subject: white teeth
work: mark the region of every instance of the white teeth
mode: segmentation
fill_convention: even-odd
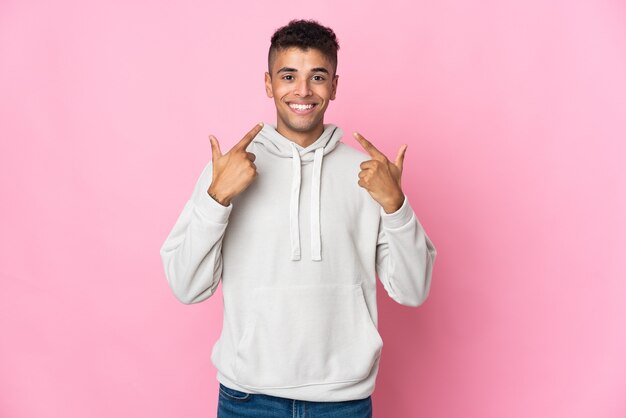
[[[311,104],[307,105],[295,104],[290,104],[289,106],[294,109],[299,110],[306,110],[310,109],[315,105]]]

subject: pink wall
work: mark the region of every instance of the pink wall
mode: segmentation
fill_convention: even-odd
[[[271,31],[294,17],[313,17],[334,28],[340,37],[339,91],[326,120],[363,133],[391,157],[402,142],[409,143],[402,185],[439,252],[429,301],[418,309],[396,305],[379,285],[380,325],[385,345],[374,401],[375,417],[626,417],[626,265],[626,192],[626,7],[622,1],[395,1],[307,2],[193,2],[113,1],[109,2],[4,0],[0,6],[0,232],[0,417],[211,417],[216,411],[217,383],[209,355],[221,327],[221,293],[199,305],[183,306],[170,294],[158,251],[210,155],[209,132],[217,136],[226,150],[258,120],[274,122],[273,103],[264,96],[262,79]]]

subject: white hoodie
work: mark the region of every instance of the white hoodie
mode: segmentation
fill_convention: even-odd
[[[175,296],[184,304],[199,303],[214,294],[221,277],[224,309],[222,333],[212,350],[211,361],[217,369],[217,381],[236,390],[310,401],[341,401],[365,398],[373,392],[383,343],[377,329],[376,272],[390,297],[402,305],[419,306],[428,296],[436,251],[405,197],[402,207],[388,215],[358,182],[360,163],[371,157],[341,142],[342,130],[328,123],[318,141],[305,148],[280,135],[271,124],[266,125],[246,149],[256,155],[257,177],[242,193],[233,198],[229,206],[222,206],[207,194],[212,179],[212,162],[208,163],[199,177],[192,195],[160,250],[167,280]]]

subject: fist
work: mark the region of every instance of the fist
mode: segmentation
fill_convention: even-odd
[[[209,136],[211,142],[213,171],[212,174],[212,181],[207,192],[212,198],[224,206],[228,206],[233,198],[247,188],[257,176],[256,166],[254,163],[256,156],[252,153],[246,151],[247,146],[251,143],[255,136],[261,131],[263,124],[259,123],[225,154],[222,154],[219,143],[216,137],[212,135]]]
[[[359,134],[355,132],[354,137],[368,154],[373,158],[361,163],[358,184],[367,190],[372,197],[382,206],[386,213],[390,213],[394,212],[400,208],[404,201],[404,194],[401,188],[401,176],[403,168],[403,163],[407,145],[405,144],[401,147],[394,162],[391,161],[369,141]]]

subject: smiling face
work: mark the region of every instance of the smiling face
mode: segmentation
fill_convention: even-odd
[[[324,114],[329,105],[329,101],[335,99],[338,77],[332,64],[319,50],[311,48],[304,50],[294,47],[276,51],[271,67],[271,73],[265,73],[265,83],[267,96],[274,99],[277,112],[277,131],[287,138],[305,147],[314,142],[323,132],[324,128],[323,124]]]

